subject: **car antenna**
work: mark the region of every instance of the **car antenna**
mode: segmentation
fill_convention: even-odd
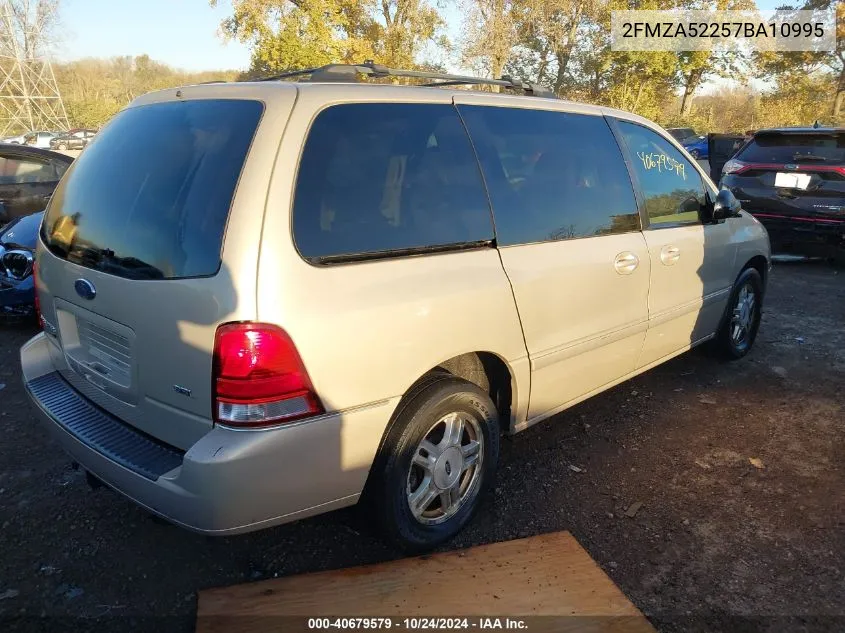
[[[818,119],[814,122],[813,127],[815,129],[817,129],[821,127],[820,122]]]

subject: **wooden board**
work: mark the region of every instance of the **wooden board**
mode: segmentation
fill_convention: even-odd
[[[261,631],[309,631],[307,617],[367,617],[390,616],[394,622],[391,630],[424,630],[406,627],[400,620],[406,617],[469,617],[469,630],[485,629],[479,617],[500,617],[503,631],[507,628],[505,618],[524,617],[524,631],[562,631],[651,633],[655,630],[569,533],[558,532],[461,550],[358,567],[294,576],[201,591],[199,595],[197,633],[249,633]]]

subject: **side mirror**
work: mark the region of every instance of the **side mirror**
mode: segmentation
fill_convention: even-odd
[[[714,221],[722,220],[733,217],[738,217],[741,210],[741,204],[730,190],[726,189],[720,189],[713,204],[712,217]]]

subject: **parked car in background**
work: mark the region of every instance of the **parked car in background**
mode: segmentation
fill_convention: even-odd
[[[83,149],[96,136],[96,131],[88,129],[74,129],[56,136],[49,140],[49,147],[54,150],[72,150]]]
[[[709,158],[708,143],[707,137],[702,135],[696,135],[698,136],[688,137],[682,141],[682,145],[693,158],[697,160],[704,160]]]
[[[29,318],[35,315],[35,295],[33,277],[34,250],[40,225],[44,211],[17,218],[0,229],[0,323],[13,319]]]
[[[50,149],[50,140],[59,134],[58,132],[40,131],[38,132],[31,132],[25,135],[24,136],[24,145],[44,149]]]
[[[678,142],[682,143],[689,138],[699,136],[692,128],[668,128],[666,131],[670,133]]]
[[[750,140],[752,134],[748,132],[744,133],[711,133],[707,135],[708,149],[708,161],[711,179],[718,185],[721,180],[723,167],[742,147],[746,143]]]
[[[383,67],[331,66],[314,72],[313,81],[220,83],[162,90],[137,99],[113,118],[63,178],[47,211],[38,240],[36,284],[44,331],[21,348],[23,379],[37,416],[81,466],[137,503],[184,527],[212,535],[241,534],[364,501],[386,536],[408,550],[430,549],[461,531],[493,483],[502,433],[516,433],[706,341],[727,358],[742,358],[755,342],[770,264],[766,231],[656,124],[628,112],[548,98],[512,95],[430,87],[355,83],[362,69],[384,74]]]
[[[2,139],[2,143],[9,144],[23,144],[25,139],[26,134],[20,134],[22,135],[7,137]]]
[[[12,220],[44,209],[59,181],[74,159],[58,153],[26,146],[0,145],[0,227]]]
[[[730,189],[748,211],[763,222],[771,237],[774,251],[845,259],[845,128],[809,127],[758,130],[749,142],[723,167],[722,186]]]

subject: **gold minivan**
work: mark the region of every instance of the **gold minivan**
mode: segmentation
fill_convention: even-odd
[[[755,341],[771,259],[767,233],[726,191],[718,191],[696,162],[659,126],[629,113],[550,98],[531,85],[423,73],[427,86],[360,82],[360,74],[379,77],[404,74],[374,65],[322,68],[293,80],[211,84],[169,89],[140,97],[111,121],[66,173],[49,204],[37,247],[37,294],[43,331],[21,349],[24,382],[38,414],[69,454],[95,477],[159,516],[195,531],[218,535],[252,531],[365,501],[388,537],[409,551],[430,548],[453,536],[465,525],[493,482],[501,434],[515,433],[706,341],[727,358],[744,357]],[[502,93],[464,90],[457,83],[495,83]]]

